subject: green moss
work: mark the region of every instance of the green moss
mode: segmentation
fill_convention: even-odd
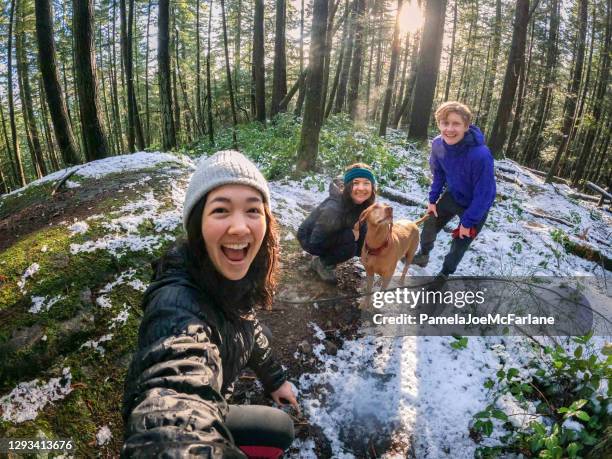
[[[48,200],[51,192],[54,186],[55,182],[46,182],[36,185],[30,185],[23,191],[0,197],[0,220],[17,213],[31,205],[43,201]]]

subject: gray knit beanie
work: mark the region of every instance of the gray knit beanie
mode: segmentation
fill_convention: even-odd
[[[191,212],[198,202],[210,191],[222,185],[233,184],[248,185],[261,192],[265,204],[269,205],[270,199],[268,184],[265,178],[253,163],[243,155],[235,150],[220,151],[209,157],[201,159],[190,181],[185,197],[183,213],[183,226],[187,230],[187,222]]]

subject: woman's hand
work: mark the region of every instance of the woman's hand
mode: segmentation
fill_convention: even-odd
[[[352,230],[353,232],[355,241],[358,241],[360,233],[358,229],[354,229]]]
[[[288,381],[285,381],[278,389],[270,394],[275,403],[279,405],[285,405],[287,402],[295,408],[298,414],[300,414],[300,409],[297,400],[293,391],[292,386]]]
[[[427,213],[431,213],[436,217],[438,217],[437,211],[436,204],[429,203],[427,209]]]

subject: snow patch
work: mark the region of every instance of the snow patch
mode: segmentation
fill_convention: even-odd
[[[32,277],[35,273],[39,271],[40,267],[41,266],[37,263],[32,263],[25,271],[21,276],[21,280],[17,282],[17,284],[21,292],[25,295],[27,292],[25,289],[25,284],[27,279]]]
[[[102,336],[100,339],[96,340],[89,340],[84,343],[81,345],[81,349],[84,348],[91,348],[103,355],[105,354],[105,350],[100,344],[111,340],[113,336],[113,333]]]
[[[47,383],[42,383],[37,379],[31,381],[18,384],[11,392],[0,399],[0,405],[3,420],[14,423],[21,423],[26,421],[35,419],[39,411],[43,409],[48,403],[62,399],[72,391],[71,382],[72,376],[69,368],[64,368],[60,377],[52,378]]]
[[[106,444],[111,440],[112,436],[112,434],[109,427],[105,424],[96,434],[96,442],[97,446],[102,446]]]

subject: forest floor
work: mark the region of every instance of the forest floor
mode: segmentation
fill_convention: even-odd
[[[74,438],[77,448],[76,456],[117,457],[122,441],[121,399],[125,372],[135,346],[141,310],[139,301],[151,275],[150,263],[181,235],[181,211],[184,194],[194,163],[188,157],[157,153],[139,153],[97,161],[81,167],[58,192],[50,196],[54,184],[67,171],[60,171],[0,200],[0,437]],[[289,457],[416,457],[421,458],[472,457],[478,445],[470,435],[472,416],[490,402],[491,393],[482,385],[499,369],[509,365],[526,366],[533,352],[527,339],[516,337],[471,337],[463,350],[450,346],[456,338],[413,336],[387,338],[370,336],[362,328],[355,300],[321,301],[328,298],[349,296],[361,289],[362,268],[356,259],[340,266],[338,287],[322,283],[308,268],[310,258],[301,250],[294,236],[300,222],[325,196],[329,177],[314,175],[301,181],[279,180],[271,182],[272,208],[281,226],[281,276],[273,311],[260,311],[260,319],[272,329],[273,345],[298,391],[303,413],[296,418],[297,438]],[[610,318],[610,272],[612,216],[608,210],[568,198],[566,188],[546,184],[511,161],[497,161],[498,197],[485,228],[473,244],[460,268],[463,275],[582,276],[590,278],[589,291],[593,298],[603,298],[603,313]],[[396,172],[403,185],[385,191],[399,200],[379,199],[394,206],[396,218],[418,219],[425,207],[397,202],[426,202],[426,153],[392,138],[388,148],[403,162]],[[239,403],[270,403],[249,371],[240,376],[232,401]],[[427,270],[411,266],[410,275],[432,275],[439,270],[450,237],[442,233]],[[598,347],[606,341],[606,336],[594,338]],[[305,301],[295,305],[283,300]],[[495,435],[484,443],[498,441]]]

